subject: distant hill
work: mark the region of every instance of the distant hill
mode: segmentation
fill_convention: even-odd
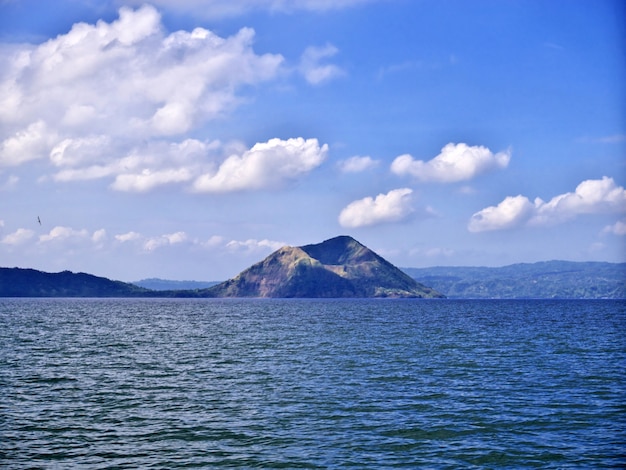
[[[48,273],[30,269],[0,268],[0,297],[204,297],[227,296],[280,296],[284,297],[307,296],[329,297],[356,296],[394,296],[394,289],[410,291],[409,287],[416,281],[427,293],[441,293],[451,298],[548,298],[577,299],[626,298],[626,263],[580,262],[552,261],[529,264],[516,264],[499,268],[463,267],[404,268],[398,276],[393,266],[354,240],[342,237],[319,244],[296,248],[284,247],[231,280],[208,288],[195,288],[205,283],[189,281],[162,281],[161,289],[151,289],[82,273],[63,272]],[[378,285],[372,283],[368,273],[376,275]],[[182,289],[189,282],[192,290]],[[282,272],[285,283],[279,282]],[[422,295],[419,289],[414,295]],[[432,286],[433,290],[422,286]]]
[[[156,278],[150,278],[132,282],[134,285],[148,289],[158,291],[190,290],[203,289],[219,284],[219,281],[212,282],[196,281],[185,281],[167,280]]]
[[[330,298],[353,297],[401,297],[424,298],[443,297],[440,293],[417,282],[409,276],[351,237],[339,236],[320,243],[298,247],[286,246],[276,251],[260,262],[247,269],[234,278],[200,292],[214,297],[237,297]]]
[[[47,273],[32,269],[10,268],[0,268],[0,297],[125,297],[146,296],[150,294],[149,290],[130,284],[84,273],[74,273],[67,271],[56,273]]]
[[[557,298],[580,299],[626,298],[626,263],[586,262],[549,261],[527,264],[525,263],[493,268],[485,267],[443,267],[421,268],[401,268],[408,274],[419,282],[429,285],[450,298]]]

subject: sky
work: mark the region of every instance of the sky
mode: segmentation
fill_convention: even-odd
[[[626,3],[616,0],[161,0],[149,2],[126,0],[0,0],[0,266],[83,272],[130,282],[146,278],[215,281],[228,279],[284,245],[301,246],[348,234],[400,267],[459,266],[495,266],[553,260],[626,262]]]

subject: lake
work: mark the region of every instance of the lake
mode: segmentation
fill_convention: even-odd
[[[0,468],[359,468],[616,468],[626,466],[626,301],[431,300],[203,299],[0,299]]]

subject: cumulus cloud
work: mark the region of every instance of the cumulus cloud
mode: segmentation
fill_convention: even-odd
[[[122,234],[115,235],[115,239],[119,242],[123,243],[130,242],[138,240],[142,238],[141,234],[138,233],[133,231],[132,231]]]
[[[548,203],[537,197],[532,203],[526,196],[507,197],[500,204],[483,209],[472,216],[467,228],[472,232],[478,232],[510,228],[522,225],[539,226],[559,223],[573,218],[579,215],[588,214],[622,212],[626,211],[626,190],[622,187],[617,185],[613,179],[605,176],[601,179],[584,181],[578,185],[574,192],[566,193],[553,197]]]
[[[193,187],[197,192],[220,192],[274,188],[281,185],[284,181],[293,179],[317,167],[326,159],[328,148],[326,144],[320,146],[317,139],[310,139],[296,138],[284,140],[275,138],[263,143],[258,143],[241,155],[237,154],[231,155],[222,162],[217,171],[204,174],[195,180]]]
[[[339,222],[341,226],[349,228],[354,228],[401,221],[410,215],[413,211],[411,200],[412,190],[408,188],[402,188],[389,191],[387,194],[379,194],[375,198],[369,197],[354,201],[344,208],[339,215]]]
[[[124,157],[105,164],[88,165],[76,168],[72,166],[74,161],[80,158],[66,153],[73,147],[82,150],[82,143],[67,140],[57,146],[56,159],[56,165],[63,167],[52,177],[57,181],[70,181],[87,180],[111,177],[115,178],[112,188],[117,190],[143,192],[165,184],[186,182],[191,180],[194,174],[202,173],[202,168],[212,166],[211,153],[221,148],[219,141],[205,142],[194,139],[187,139],[179,143],[175,142],[157,141],[140,148],[134,148]]]
[[[167,169],[155,171],[148,169],[144,169],[140,174],[126,174],[118,175],[111,187],[116,190],[125,191],[144,192],[165,184],[176,183],[189,181],[192,177],[191,172],[185,168],[179,168],[175,169]]]
[[[64,154],[73,143],[64,142],[59,148],[57,160],[63,168],[52,176],[54,180],[63,182],[109,178],[113,178],[111,189],[128,192],[147,192],[163,185],[182,184],[198,192],[221,192],[275,188],[285,181],[299,177],[318,166],[326,159],[328,148],[326,144],[320,146],[316,139],[293,138],[288,140],[274,139],[256,144],[248,150],[240,143],[223,144],[218,141],[201,141],[194,139],[187,139],[180,143],[154,142],[144,147],[131,150],[127,156],[108,163],[79,167],[65,166],[75,159]],[[225,152],[236,152],[231,154],[224,158]]]
[[[239,240],[229,240],[219,235],[213,235],[207,240],[203,240],[190,237],[186,232],[180,231],[172,233],[153,236],[145,236],[137,232],[132,231],[127,233],[116,235],[114,238],[121,243],[132,243],[142,251],[150,253],[164,247],[184,244],[191,246],[207,249],[216,250],[227,250],[230,252],[242,252],[247,254],[260,251],[275,250],[285,246],[284,242],[265,239],[259,240],[255,239]]]
[[[218,247],[223,245],[224,239],[222,236],[216,235],[212,235],[208,240],[199,242],[200,246],[207,248],[213,248]]]
[[[603,230],[603,233],[607,233],[622,236],[626,235],[626,221],[619,221],[615,223],[616,224],[606,226]]]
[[[273,251],[277,250],[286,245],[286,243],[279,241],[275,241],[266,239],[260,240],[253,239],[249,239],[244,241],[232,240],[226,243],[226,248],[232,251],[240,251],[251,252],[270,249],[269,250]]]
[[[180,231],[172,233],[153,236],[145,236],[140,233],[133,231],[113,236],[118,243],[132,243],[139,247],[144,251],[151,252],[156,250],[162,247],[180,244],[184,242],[189,242],[194,243],[194,241],[189,239],[188,235],[184,231]]]
[[[580,183],[574,191],[559,195],[546,202],[539,199],[535,199],[536,212],[530,223],[540,225],[558,222],[569,219],[581,214],[587,214],[626,211],[626,191],[622,186],[617,186],[613,179],[606,176],[599,180],[587,180]]]
[[[94,243],[99,244],[103,243],[107,238],[106,230],[104,229],[99,229],[94,232],[91,238]]]
[[[3,237],[1,241],[3,244],[10,245],[19,245],[31,239],[34,235],[34,231],[29,229],[20,228],[14,232]]]
[[[325,160],[328,148],[313,139],[273,139],[255,144],[253,148],[183,137],[190,131],[228,111],[242,100],[242,88],[278,77],[283,66],[283,57],[276,54],[256,54],[253,49],[254,31],[245,27],[233,36],[223,38],[204,28],[166,33],[157,10],[145,4],[136,10],[126,7],[119,9],[119,18],[111,23],[100,21],[95,24],[78,23],[68,32],[39,45],[14,45],[0,59],[0,151],[0,166],[17,166],[36,159],[48,159],[53,169],[52,181],[65,182],[110,179],[110,189],[127,192],[147,192],[166,185],[177,185],[199,192],[218,192],[275,188],[314,169]],[[330,46],[307,49],[302,58],[301,70],[312,83],[320,83],[337,75],[339,69],[322,63],[337,50]]]
[[[338,65],[321,63],[324,59],[332,57],[338,53],[338,49],[332,45],[329,44],[323,47],[308,47],[302,55],[300,63],[299,70],[308,82],[313,85],[318,85],[346,74]]]
[[[347,173],[356,173],[364,171],[378,166],[379,162],[375,160],[368,156],[354,156],[349,158],[338,163],[339,168],[342,172]]]
[[[49,154],[50,160],[54,166],[61,167],[71,167],[81,165],[98,159],[101,154],[113,151],[109,137],[102,135],[89,135],[84,137],[68,138],[64,139],[56,144],[51,150]]]
[[[145,242],[143,246],[146,251],[153,251],[161,247],[179,244],[185,242],[188,238],[186,232],[181,231],[174,233],[170,234],[166,234],[156,237],[150,238]]]
[[[496,206],[490,206],[474,214],[471,218],[468,226],[469,232],[477,232],[506,229],[514,227],[526,222],[536,207],[525,196],[519,195],[512,197],[507,197],[500,203]]]
[[[253,49],[254,31],[245,27],[233,36],[223,38],[203,28],[166,34],[157,9],[146,4],[135,10],[125,7],[119,9],[119,18],[111,23],[99,21],[95,24],[77,23],[68,32],[39,45],[13,45],[0,57],[0,165],[15,166],[36,159],[49,158],[52,164],[68,170],[59,174],[57,180],[94,176],[108,172],[121,155],[126,155],[141,142],[175,137],[194,129],[209,120],[222,115],[241,102],[241,88],[278,77],[284,59],[278,54],[256,54]],[[123,181],[118,185],[136,188],[136,184]],[[152,184],[144,178],[139,186]]]
[[[504,168],[508,166],[511,156],[511,151],[500,152],[495,154],[483,146],[470,146],[464,143],[450,143],[443,147],[439,155],[428,161],[418,160],[407,154],[396,157],[391,165],[391,171],[399,176],[410,175],[421,181],[429,181],[449,183],[469,180],[481,174],[491,170]]]
[[[0,143],[0,165],[5,166],[16,166],[35,159],[46,157],[49,147],[53,143],[56,136],[54,132],[50,130],[43,120],[38,120],[29,124],[24,128],[18,130],[11,135],[5,136],[4,140]]]
[[[47,234],[41,235],[39,238],[40,243],[45,243],[49,242],[62,241],[70,239],[74,239],[76,240],[83,239],[87,239],[91,237],[86,229],[77,230],[70,227],[60,226],[56,226]]]

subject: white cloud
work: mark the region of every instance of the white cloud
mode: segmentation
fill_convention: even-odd
[[[67,138],[56,144],[50,152],[49,157],[53,165],[60,167],[71,167],[98,160],[100,155],[113,151],[110,140],[107,136],[101,135],[90,135],[85,137]]]
[[[132,231],[122,234],[115,235],[115,239],[120,242],[122,243],[134,241],[138,240],[142,238],[141,234],[138,233],[133,231]]]
[[[253,49],[254,31],[245,27],[233,36],[223,38],[203,28],[166,34],[155,7],[145,5],[135,10],[123,6],[119,11],[119,18],[111,23],[100,21],[96,24],[76,23],[69,32],[38,45],[14,45],[2,58],[0,76],[0,165],[19,165],[34,159],[50,158],[52,164],[62,169],[55,179],[59,181],[119,174],[119,158],[155,139],[170,138],[190,131],[230,110],[241,101],[240,90],[244,87],[277,78],[284,59],[278,54],[256,54]],[[136,189],[151,185],[143,179],[141,183],[126,181],[118,184]],[[151,171],[164,170],[150,167]]]
[[[389,191],[387,194],[378,194],[376,198],[368,197],[354,201],[344,208],[339,215],[339,222],[342,227],[353,228],[401,221],[410,215],[413,211],[411,204],[411,195],[413,191],[408,188],[402,188]]]
[[[285,246],[284,242],[265,239],[260,240],[254,239],[249,239],[241,241],[237,240],[226,241],[224,237],[217,235],[213,235],[207,240],[203,240],[192,238],[184,231],[180,231],[168,234],[153,236],[145,236],[136,232],[132,231],[124,234],[116,235],[115,238],[119,243],[131,242],[135,242],[143,251],[152,252],[158,249],[169,246],[185,244],[189,246],[207,249],[218,249],[222,250],[226,249],[230,252],[241,252],[249,254],[254,252],[271,250],[273,251]]]
[[[206,248],[213,248],[221,246],[224,242],[224,238],[221,236],[217,235],[213,235],[207,240],[203,242],[200,242],[200,245]]]
[[[379,161],[375,160],[368,156],[354,156],[339,162],[338,165],[341,171],[345,173],[355,173],[364,171],[373,168],[379,165]]]
[[[284,181],[296,178],[318,166],[326,159],[328,148],[326,144],[320,146],[316,139],[295,138],[286,140],[272,139],[263,143],[258,143],[248,150],[241,144],[235,142],[224,145],[218,141],[204,142],[193,139],[187,139],[180,143],[160,141],[153,142],[144,147],[131,150],[127,156],[103,165],[92,165],[75,168],[71,166],[76,159],[67,151],[74,145],[75,141],[65,141],[57,146],[55,157],[58,165],[64,167],[53,176],[54,180],[63,182],[107,178],[114,178],[111,188],[118,191],[137,192],[146,192],[167,184],[187,184],[199,192],[222,192],[274,188],[280,186]],[[229,151],[239,152],[225,158],[221,155]],[[76,149],[82,146],[77,142]]]
[[[203,168],[214,166],[210,157],[210,153],[221,148],[219,141],[204,142],[193,139],[187,139],[179,143],[170,143],[163,141],[156,141],[139,148],[132,149],[127,156],[103,165],[93,165],[76,168],[65,168],[53,175],[56,181],[73,181],[115,177],[115,181],[111,186],[115,190],[141,192],[150,190],[161,185],[173,183],[183,183],[191,180],[194,174],[202,174]],[[74,159],[71,155],[66,158],[67,150],[73,146],[81,148],[80,143],[67,140],[59,144],[56,154],[56,159],[58,166],[72,166]]]
[[[328,147],[325,143],[320,147],[317,139],[310,139],[296,138],[285,140],[275,138],[263,143],[257,143],[249,150],[240,155],[231,155],[220,165],[216,172],[207,173],[196,179],[193,186],[196,191],[203,192],[222,192],[274,188],[280,186],[284,181],[293,179],[319,166],[326,158]]]
[[[180,231],[175,233],[169,234],[165,234],[158,237],[150,238],[145,242],[143,246],[146,251],[153,251],[158,248],[165,246],[174,245],[179,244],[185,242],[188,238],[185,232]]]
[[[615,223],[616,224],[606,226],[603,230],[603,233],[608,233],[620,236],[622,236],[626,235],[626,221],[619,221]]]
[[[95,231],[92,236],[91,238],[94,243],[99,244],[103,243],[107,238],[106,230],[104,229],[100,229],[96,231]]]
[[[278,241],[274,241],[266,239],[261,240],[251,239],[243,241],[231,240],[226,244],[226,248],[232,251],[240,251],[251,252],[270,249],[269,250],[273,251],[277,250],[286,245],[284,242]]]
[[[131,231],[126,233],[115,235],[114,239],[121,243],[135,242],[145,251],[151,252],[161,247],[175,245],[189,241],[188,235],[183,231],[182,231],[150,237],[146,237],[139,233],[134,231]]]
[[[34,231],[29,229],[20,228],[14,232],[3,237],[1,241],[3,244],[12,245],[18,245],[23,243],[31,239],[34,235]]]
[[[505,229],[514,227],[520,225],[528,220],[535,207],[525,196],[520,195],[513,197],[506,197],[501,203],[496,206],[488,207],[474,214],[471,218],[468,226],[469,232],[478,232]]]
[[[45,122],[41,120],[37,120],[26,127],[5,138],[0,144],[0,166],[16,166],[31,160],[47,157],[48,149],[55,137],[54,132],[49,131],[48,127]]]
[[[607,212],[622,211],[626,210],[626,190],[616,185],[613,179],[606,176],[599,180],[586,180],[578,185],[575,191],[556,196],[546,203],[539,199],[535,200],[536,212],[530,223],[537,225],[542,225],[559,222],[563,220],[569,219],[581,214],[589,214]]]
[[[304,52],[301,57],[299,69],[302,74],[309,83],[313,85],[318,85],[346,74],[341,68],[333,64],[322,64],[322,60],[337,55],[338,49],[332,45],[328,44],[323,47],[308,47]]]
[[[140,174],[122,174],[117,176],[114,182],[111,186],[114,190],[124,191],[145,192],[165,184],[185,182],[189,181],[192,177],[191,172],[185,168],[179,168],[177,169],[167,169],[155,171],[147,169],[143,170]]]
[[[483,146],[469,146],[464,143],[455,144],[450,143],[441,149],[441,153],[429,161],[415,160],[412,156],[407,154],[398,157],[391,163],[391,171],[398,175],[410,175],[421,181],[431,181],[447,183],[469,180],[485,172],[507,167],[512,155],[510,151],[493,154],[489,149]]]
[[[559,195],[546,202],[537,197],[533,203],[524,196],[508,197],[496,206],[487,207],[476,213],[471,217],[468,228],[471,232],[478,232],[510,228],[526,224],[532,226],[539,226],[560,223],[580,215],[601,213],[622,212],[626,211],[626,190],[622,187],[616,185],[613,179],[606,176],[598,180],[586,180],[579,184],[574,192],[570,192]]]
[[[70,227],[59,226],[55,226],[48,234],[41,235],[39,238],[39,242],[43,243],[73,239],[77,240],[91,238],[88,232],[86,229],[76,230]]]

